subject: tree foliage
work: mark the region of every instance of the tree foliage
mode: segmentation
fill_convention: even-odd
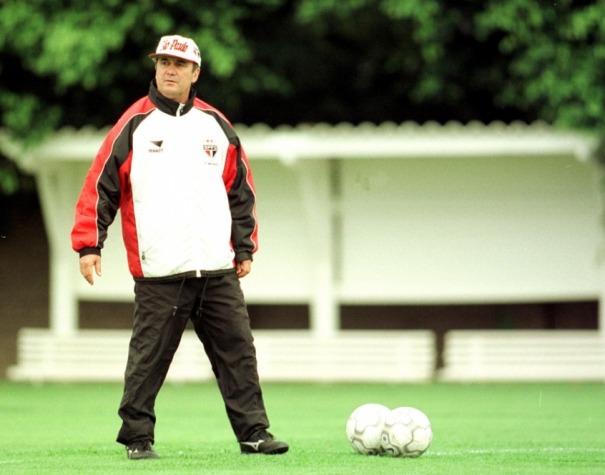
[[[48,130],[64,125],[105,125],[111,123],[129,100],[144,94],[148,81],[152,77],[151,63],[145,56],[154,49],[160,36],[178,31],[182,34],[192,36],[203,46],[204,55],[212,59],[212,76],[224,80],[235,74],[236,65],[246,63],[251,55],[250,47],[243,38],[239,22],[252,12],[256,2],[235,2],[220,0],[210,2],[165,0],[161,1],[81,0],[5,0],[0,13],[0,48],[2,52],[2,86],[0,98],[4,126],[26,137],[37,137]]]
[[[494,97],[499,103],[512,104],[522,110],[531,107],[536,109],[539,117],[545,121],[571,127],[591,128],[603,127],[605,120],[605,0],[585,1],[561,0],[543,1],[509,0],[505,2],[491,0],[486,3],[485,10],[476,14],[476,30],[478,39],[497,36],[499,40],[499,51],[505,61],[508,79],[502,89],[494,92]]]
[[[60,127],[105,126],[114,122],[127,105],[145,93],[154,71],[147,57],[161,35],[178,33],[195,38],[203,54],[203,71],[197,94],[226,112],[234,122],[265,122],[271,125],[317,122],[449,121],[542,120],[561,126],[594,129],[605,126],[605,0],[497,0],[448,2],[440,0],[98,0],[4,0],[0,5],[0,111],[3,128],[29,143]],[[0,177],[6,176],[6,167],[0,167]]]

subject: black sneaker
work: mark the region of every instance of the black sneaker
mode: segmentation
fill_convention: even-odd
[[[242,454],[265,454],[267,455],[282,454],[287,452],[289,448],[288,444],[282,441],[276,440],[274,436],[268,432],[264,431],[248,441],[240,442],[240,449]]]
[[[159,459],[158,453],[154,451],[151,441],[147,440],[143,440],[141,441],[136,441],[126,447],[128,459],[136,460],[145,459]]]

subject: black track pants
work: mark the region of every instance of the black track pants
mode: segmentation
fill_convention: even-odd
[[[156,397],[164,381],[188,320],[192,320],[195,331],[203,345],[217,380],[231,425],[238,441],[247,440],[255,431],[269,427],[258,376],[255,350],[247,311],[238,278],[234,272],[224,275],[187,279],[175,282],[136,282],[135,287],[135,309],[134,322],[125,375],[124,392],[118,413],[123,422],[116,440],[125,445],[138,440],[155,440],[154,428],[156,419],[154,409]]]

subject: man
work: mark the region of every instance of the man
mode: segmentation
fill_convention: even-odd
[[[135,280],[135,302],[134,321],[125,376],[124,394],[118,411],[123,422],[116,441],[125,445],[129,459],[148,459],[159,457],[154,450],[155,402],[187,323],[190,318],[209,359],[225,404],[226,411],[242,453],[280,454],[288,451],[288,444],[274,438],[267,430],[269,426],[258,377],[256,355],[248,316],[239,280],[250,272],[253,253],[257,250],[257,227],[254,186],[249,164],[235,131],[220,111],[196,98],[194,86],[200,75],[201,60],[199,50],[192,39],[176,35],[162,37],[155,52],[149,55],[155,62],[155,76],[147,96],[134,103],[109,132],[89,170],[76,206],[75,221],[71,236],[73,249],[80,254],[80,272],[92,286],[95,274],[101,276],[101,252],[108,230],[119,208],[129,268]]]

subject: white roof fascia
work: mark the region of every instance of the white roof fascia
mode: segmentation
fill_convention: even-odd
[[[419,124],[408,122],[401,124],[385,123],[380,125],[368,124],[353,125],[349,124],[330,125],[322,124],[272,128],[261,124],[251,126],[235,125],[248,156],[252,159],[276,159],[288,164],[301,160],[330,158],[334,159],[403,158],[471,158],[511,156],[572,156],[581,161],[589,160],[596,145],[595,138],[580,132],[559,129],[542,123],[527,124],[519,123],[506,124],[450,123],[443,125],[433,123]],[[8,139],[6,135],[0,135],[0,149],[27,171],[34,172],[46,162],[90,162],[96,154],[108,130],[84,128],[79,130],[63,129],[52,135],[39,145],[31,148],[24,148]]]

